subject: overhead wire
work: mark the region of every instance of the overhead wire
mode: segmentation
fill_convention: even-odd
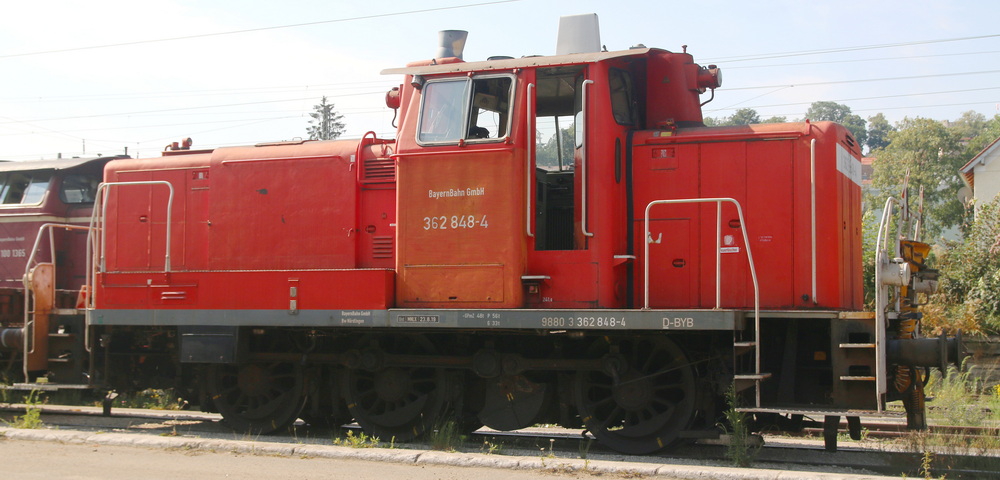
[[[360,20],[398,16],[516,2],[522,0],[498,0],[464,5],[429,8],[292,24],[146,40],[141,40],[34,52],[0,55],[0,59],[86,50],[221,36]],[[1000,34],[984,35],[855,46],[802,51],[780,52],[756,55],[725,57],[712,61],[721,63],[748,62],[768,59],[839,53],[995,38]],[[223,104],[88,115],[70,116],[29,120],[35,122],[121,116],[176,115],[188,115],[204,113],[198,110],[312,100],[314,97],[257,101]],[[722,111],[789,88],[886,81],[895,81],[963,75],[974,75],[998,73],[1000,69],[976,72],[952,73],[831,81],[729,88],[728,91],[763,89],[772,90],[729,107],[710,111]],[[280,93],[284,91],[299,91],[292,87],[287,90],[280,90],[287,87],[251,87],[246,89],[213,90],[132,94],[109,94],[107,98],[138,99],[174,96],[194,97],[212,95],[222,95]],[[871,59],[837,60],[778,65],[747,65],[728,67],[734,69],[799,66],[809,64],[860,62],[896,59],[901,57],[888,57],[881,59]],[[862,98],[857,100],[888,98],[913,95],[930,95],[936,93],[915,93]],[[348,83],[343,85],[394,83],[374,81]],[[385,92],[381,91],[347,94],[341,96],[359,96]],[[997,53],[993,51],[956,53],[950,55]],[[29,121],[17,121],[0,122],[6,124],[19,123],[27,125]],[[265,122],[269,119],[256,119],[249,124]],[[942,55],[913,56],[913,58],[933,57]],[[324,89],[338,84],[323,84]],[[774,106],[796,105],[794,102]],[[770,108],[770,104],[755,108]],[[45,129],[52,133],[60,133],[53,130]],[[45,101],[57,101],[55,97]],[[316,85],[308,88],[318,88],[322,86]],[[101,96],[95,96],[94,100],[99,100]]]
[[[982,35],[930,40],[922,40],[881,44],[866,45],[847,47],[773,53],[768,54],[725,57],[717,59],[712,59],[713,63],[727,63],[759,60],[777,58],[783,58],[824,54],[849,52],[910,46],[973,40],[977,40],[993,38],[999,38],[1000,34],[989,34]]]
[[[0,59],[13,58],[100,49],[176,41],[242,34],[336,23],[427,13],[461,9],[517,2],[524,0],[495,0],[470,4],[428,8],[398,12],[383,13],[309,22],[218,32],[214,32],[156,39],[140,40],[99,45],[83,46],[32,52],[0,55]]]

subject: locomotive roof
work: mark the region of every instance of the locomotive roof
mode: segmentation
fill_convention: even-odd
[[[383,75],[393,74],[424,75],[478,71],[499,70],[507,70],[517,68],[590,63],[594,63],[608,59],[637,56],[643,56],[657,49],[649,48],[636,48],[622,51],[585,53],[553,56],[529,56],[513,59],[505,58],[481,61],[448,63],[444,64],[411,66],[399,68],[392,68],[381,71]]]
[[[22,171],[43,170],[62,170],[72,168],[91,163],[104,162],[120,158],[129,158],[126,156],[105,156],[101,157],[78,157],[61,159],[45,160],[19,161],[0,161],[0,172]]]

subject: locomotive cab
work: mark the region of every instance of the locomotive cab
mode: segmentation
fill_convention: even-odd
[[[40,377],[66,384],[78,385],[86,384],[83,348],[84,326],[83,311],[77,308],[82,288],[87,283],[86,242],[95,195],[105,164],[118,156],[0,163],[0,216],[3,220],[3,231],[0,238],[0,356],[23,358],[23,377],[28,383]],[[13,379],[20,376],[12,372]]]

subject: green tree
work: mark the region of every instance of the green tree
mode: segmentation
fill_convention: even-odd
[[[345,131],[345,126],[342,115],[334,110],[334,104],[327,102],[327,98],[323,96],[320,103],[313,107],[313,112],[308,115],[311,117],[307,131],[310,139],[319,140],[329,140],[338,138]]]
[[[738,110],[731,116],[726,119],[726,125],[749,125],[762,123],[759,115],[757,111],[751,108],[742,108]]]
[[[966,230],[963,241],[946,245],[936,265],[941,273],[940,289],[933,299],[936,304],[925,313],[928,323],[942,330],[954,330],[958,328],[995,334],[1000,332],[1000,197],[981,206],[974,221]]]
[[[889,144],[878,152],[877,160],[873,165],[872,186],[879,192],[874,206],[881,206],[889,195],[899,198],[904,180],[908,172],[912,208],[916,209],[916,194],[923,186],[924,204],[924,239],[936,239],[944,229],[960,225],[965,209],[958,199],[957,192],[963,186],[956,172],[966,161],[960,140],[956,132],[944,126],[941,122],[925,118],[907,118],[897,124],[898,130],[888,134]]]
[[[983,119],[982,123],[976,122],[972,119],[968,118],[973,112],[966,112],[961,119],[955,122],[957,128],[959,128],[963,138],[967,138],[967,155],[970,160],[984,148],[997,139],[1000,135],[1000,114],[988,120]]]
[[[573,165],[574,157],[574,146],[575,128],[572,126],[566,128],[560,129],[560,137],[557,142],[556,134],[551,135],[544,143],[541,143],[541,137],[537,139],[538,145],[536,153],[536,165],[556,169],[560,167],[560,159],[564,170]],[[561,146],[561,158],[560,157],[560,144]]]
[[[788,120],[783,116],[773,116],[766,119],[762,119],[757,111],[752,108],[740,108],[733,115],[726,117],[719,118],[707,117],[703,120],[706,126],[727,126],[748,125],[766,123],[784,123]]]
[[[832,121],[842,125],[848,129],[859,145],[865,145],[867,138],[866,121],[858,115],[852,113],[850,107],[835,102],[827,101],[818,101],[811,104],[805,115],[808,120],[815,121]]]
[[[884,148],[889,144],[889,134],[897,129],[890,124],[881,112],[871,117],[868,117],[868,122],[866,146],[870,152]]]
[[[983,114],[970,110],[963,113],[960,118],[950,123],[950,128],[954,130],[961,140],[965,141],[969,141],[979,136],[985,128],[987,123],[987,119]]]

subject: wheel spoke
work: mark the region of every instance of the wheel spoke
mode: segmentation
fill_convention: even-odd
[[[236,365],[214,365],[208,370],[209,392],[218,410],[226,421],[234,430],[255,434],[270,433],[287,427],[295,421],[305,402],[304,383],[301,368],[291,364],[272,363],[264,364],[247,364]]]
[[[382,438],[395,437],[396,441],[408,441],[424,433],[434,426],[447,404],[444,370],[424,367],[412,367],[392,365],[377,372],[371,372],[353,368],[347,371],[345,388],[346,402],[353,417],[367,433]],[[361,350],[383,348],[386,354],[407,355],[434,354],[433,346],[425,337],[409,337],[394,336],[379,338],[377,344],[373,337],[359,343]]]
[[[693,420],[696,410],[694,405],[695,383],[694,371],[683,352],[665,336],[647,339],[627,338],[618,340],[615,344],[626,364],[619,379],[597,372],[582,372],[578,374],[575,389],[578,409],[589,430],[606,446],[625,453],[640,454],[652,453],[678,440],[679,434]],[[604,342],[596,344],[593,354],[600,356],[611,352],[610,345]]]

